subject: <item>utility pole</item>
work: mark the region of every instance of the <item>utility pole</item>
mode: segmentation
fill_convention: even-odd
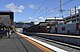
[[[62,13],[63,12],[62,7],[62,0],[60,0],[60,12]]]
[[[72,16],[72,12],[70,7],[70,18]]]
[[[76,24],[77,22],[77,16],[76,12],[77,10],[75,5],[74,9],[75,7],[75,12]]]
[[[72,11],[70,7],[70,14],[71,22],[73,20],[72,15]]]
[[[60,0],[60,10],[59,10],[62,15],[61,16],[63,19],[63,11],[66,11],[62,9],[62,0]],[[64,22],[64,19],[63,20]]]
[[[63,10],[62,9],[62,0],[60,0],[60,10],[59,10],[62,15]],[[57,24],[58,26],[57,21],[55,16],[55,24],[56,22],[55,27],[55,31],[57,34]],[[63,16],[62,17],[63,19]]]

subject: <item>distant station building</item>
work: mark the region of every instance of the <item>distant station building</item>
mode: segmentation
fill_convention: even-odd
[[[63,24],[63,18],[59,18],[55,17],[52,18],[52,17],[48,18],[44,21],[48,23],[47,27],[49,30],[50,32],[52,28],[52,26],[55,26],[59,24]]]
[[[58,21],[59,22],[63,21],[63,18],[51,17],[49,18],[48,18],[44,21],[47,22],[53,22]]]
[[[80,19],[79,21],[80,15],[80,13],[76,14],[74,14],[74,15],[63,18],[58,18],[56,17],[52,18],[48,18],[44,21],[46,22],[40,22],[39,24],[35,25],[32,26],[28,28],[24,28],[24,32],[26,33],[27,32],[34,32],[47,33],[45,32],[53,33],[66,34],[71,34],[69,35],[73,34],[72,35],[76,34],[79,35],[79,25]]]
[[[52,17],[48,18],[44,21],[48,23],[48,26],[46,27],[49,27],[49,31],[51,31],[53,26],[55,26],[55,32],[56,30],[57,32],[56,27],[58,24],[63,24],[64,22],[63,23],[63,18],[59,18],[55,17],[52,18]]]
[[[80,19],[79,21],[80,15],[80,13],[76,13],[78,14],[75,14],[71,16],[65,17],[63,22],[65,23],[61,25],[59,23],[57,26],[57,33],[61,34],[59,33],[64,34],[75,34],[79,35],[79,25]],[[55,27],[56,29],[56,26],[53,26],[51,30],[51,33],[55,33],[56,31]]]
[[[39,24],[32,26],[28,28],[24,28],[24,32],[41,32],[39,33],[43,32],[41,33],[46,33],[51,31],[51,27],[56,25],[57,24],[61,22],[62,24],[63,20],[62,18],[56,18],[56,21],[55,18],[48,18],[44,21],[46,22],[39,22]]]
[[[35,25],[34,24],[33,22],[29,23],[18,22],[14,22],[14,25],[16,29],[18,32],[22,32],[23,30],[24,29],[28,28]]]
[[[46,22],[40,22],[39,24],[35,25],[32,26],[27,28],[23,28],[23,33],[30,32],[37,32],[44,33],[42,32],[46,33],[47,31],[47,27],[48,23]]]
[[[14,22],[14,26],[17,28],[27,28],[33,26],[35,24],[33,22],[29,23],[19,22]]]
[[[55,25],[58,24],[63,24],[63,18],[60,18],[55,17],[51,18],[47,18],[45,21],[45,22],[52,23]]]
[[[64,18],[64,23],[66,24],[75,23],[79,23],[79,13],[75,14],[71,16],[70,16]]]

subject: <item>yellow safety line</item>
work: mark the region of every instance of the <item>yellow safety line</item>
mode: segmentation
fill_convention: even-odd
[[[40,49],[44,52],[54,52],[54,51],[38,43],[26,37],[21,35],[18,33],[16,34],[18,34],[22,37],[27,40],[34,45]],[[46,44],[46,46],[47,46],[47,45]]]

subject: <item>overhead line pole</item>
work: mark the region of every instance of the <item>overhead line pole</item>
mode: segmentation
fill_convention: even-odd
[[[77,16],[76,12],[77,10],[75,5],[74,9],[75,7],[75,12],[76,24],[77,22]]]
[[[62,0],[60,0],[60,12],[62,13],[63,12],[62,7]]]
[[[72,11],[70,7],[70,12],[71,22],[73,20],[72,15]]]
[[[62,19],[63,17],[63,12],[64,10],[62,8],[62,0],[60,0],[60,11]],[[63,20],[64,22],[64,19]],[[64,24],[64,23],[63,22],[63,24]]]

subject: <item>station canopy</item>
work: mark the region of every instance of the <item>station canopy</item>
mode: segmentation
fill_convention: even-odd
[[[11,26],[10,15],[0,15],[0,24],[2,24],[8,27]]]

